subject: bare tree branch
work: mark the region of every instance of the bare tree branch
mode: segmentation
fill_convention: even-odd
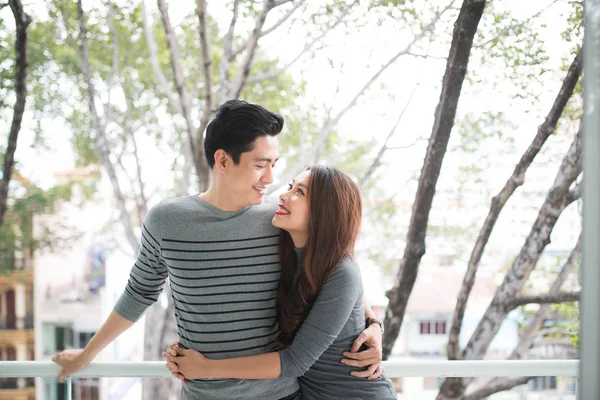
[[[444,60],[444,61],[447,60],[447,57],[443,56],[436,56],[428,54],[421,54],[410,51],[406,54],[411,56],[425,59],[429,59]]]
[[[387,69],[401,56],[405,54],[421,39],[425,36],[427,32],[431,31],[437,22],[445,12],[451,8],[452,2],[434,16],[430,23],[426,25],[420,33],[402,50],[395,55],[378,70],[363,86],[357,93],[335,117],[326,119],[313,145],[313,150],[321,148],[329,137],[333,129],[342,117],[351,109],[355,106],[358,101],[386,69]],[[314,151],[307,151],[296,163],[293,167],[289,168],[287,173],[281,181],[286,183],[293,178],[310,160]],[[271,193],[280,187],[273,186],[268,189],[268,193]]]
[[[520,23],[512,24],[493,37],[480,44],[477,44],[472,47],[476,48],[482,48],[490,43],[495,41],[501,37],[507,34],[511,31],[522,26],[533,19],[537,17],[559,1],[560,0],[555,0],[547,6],[542,9],[538,12]]]
[[[87,88],[88,104],[92,122],[92,126],[95,132],[95,140],[100,159],[110,179],[114,195],[120,214],[120,219],[125,232],[126,237],[135,254],[140,247],[138,241],[133,231],[133,227],[125,203],[125,199],[118,180],[115,169],[110,159],[110,151],[103,124],[98,115],[95,105],[95,99],[96,95],[89,68],[89,55],[87,37],[87,31],[85,25],[82,0],[78,0],[77,5],[79,26],[80,30],[80,64]]]
[[[201,48],[201,61],[204,79],[204,102],[203,111],[200,120],[200,125],[196,134],[194,154],[196,169],[199,179],[200,191],[202,192],[208,189],[210,173],[204,152],[204,138],[203,134],[208,124],[213,105],[212,92],[212,70],[211,66],[212,62],[210,54],[210,47],[207,29],[207,5],[206,0],[197,0],[197,13],[199,21],[199,33]],[[222,81],[222,85],[226,84]]]
[[[340,14],[337,19],[321,32],[321,34],[309,42],[305,44],[304,48],[290,61],[286,63],[283,67],[263,74],[248,77],[247,83],[252,84],[264,81],[264,80],[273,79],[285,72],[294,64],[317,43],[320,43],[327,34],[341,23],[342,23],[353,7],[358,4],[358,0],[356,0],[351,4]]]
[[[501,212],[506,203],[519,186],[523,185],[525,178],[525,173],[551,134],[555,131],[557,123],[569,99],[572,95],[577,82],[581,74],[581,52],[579,52],[572,63],[555,100],[549,112],[544,121],[539,127],[536,135],[526,151],[522,156],[511,175],[501,190],[492,200],[489,212],[484,222],[472,251],[455,308],[447,348],[448,359],[455,360],[460,357],[459,352],[458,341],[464,317],[466,305],[475,280],[476,273],[486,246]]]
[[[296,1],[293,6],[294,7],[289,8],[287,12],[275,23],[270,27],[266,29],[261,32],[260,37],[263,37],[274,31],[289,19],[301,5],[305,4],[305,0],[296,0]]]
[[[158,5],[165,30],[166,39],[170,55],[172,69],[174,74],[175,82],[183,117],[186,122],[186,124],[189,147],[193,155],[193,159],[196,171],[199,179],[208,179],[201,176],[204,172],[200,167],[203,161],[201,158],[198,158],[198,154],[203,152],[203,150],[198,150],[195,145],[197,132],[191,116],[191,105],[190,98],[187,91],[180,61],[177,41],[170,19],[167,5],[165,0],[157,0]]]
[[[388,152],[390,150],[402,150],[414,147],[418,142],[422,141],[426,141],[427,139],[428,138],[422,136],[417,138],[414,141],[407,145],[388,147],[387,148]]]
[[[152,33],[152,29],[148,21],[147,11],[145,5],[145,1],[141,1],[142,20],[146,43],[150,54],[150,63],[159,84],[161,91],[166,95],[170,105],[176,113],[182,113],[181,105],[177,99],[175,93],[171,90],[166,78],[159,64],[157,53],[157,47]]]
[[[545,348],[552,347],[557,348],[555,347],[573,348],[573,341],[569,337],[549,338],[544,338],[535,342],[533,348]]]
[[[579,301],[580,295],[580,291],[576,292],[561,292],[549,294],[541,295],[514,297],[510,301],[506,303],[506,308],[507,312],[509,312],[517,307],[529,304],[553,304],[565,302],[570,302]]]
[[[246,54],[244,59],[242,62],[236,78],[229,92],[229,98],[238,99],[249,75],[251,66],[258,43],[262,29],[266,20],[267,15],[271,9],[275,6],[275,0],[264,0],[263,8],[262,8],[257,17],[253,31],[244,49]]]
[[[147,212],[147,200],[144,193],[144,185],[141,174],[141,166],[134,131],[131,125],[132,118],[131,113],[131,102],[123,86],[122,90],[125,96],[126,114],[126,120],[121,125],[123,129],[132,141],[134,148],[133,154],[136,162],[136,175],[139,188],[136,190],[136,185],[133,180],[129,175],[123,164],[120,155],[117,161],[130,182],[132,193],[136,194],[136,201],[138,212],[138,219],[141,226],[143,218]],[[113,63],[111,76],[107,85],[108,95],[108,101],[106,115],[106,126],[112,120],[112,111],[111,94],[114,82],[120,74],[119,55],[119,41],[116,29],[114,23],[112,4],[110,0],[106,2],[108,10],[108,25],[112,35],[113,45]],[[141,194],[137,195],[138,189]]]
[[[518,344],[511,354],[507,359],[521,359],[526,357],[527,352],[530,348],[535,338],[539,333],[544,323],[548,318],[553,306],[545,304],[540,306],[532,321],[521,335]],[[580,234],[579,238],[574,248],[565,262],[549,290],[550,294],[559,293],[562,286],[577,264],[581,253],[582,236]]]
[[[386,138],[377,155],[369,167],[364,175],[359,182],[359,186],[362,190],[365,185],[376,170],[380,166],[384,153],[389,149],[388,144],[389,141],[395,133],[397,128],[412,100],[413,96],[420,84],[420,80],[413,88],[402,110],[401,111],[395,124],[388,134]]]
[[[183,110],[176,94],[172,91],[159,63],[157,53],[157,48],[152,31],[152,29],[148,21],[147,11],[145,5],[145,0],[141,0],[141,6],[143,27],[146,43],[150,54],[150,63],[159,85],[161,92],[167,97],[169,105],[174,112],[183,115]],[[187,188],[190,183],[190,171],[194,168],[193,153],[189,139],[182,145],[182,152],[184,159],[184,164],[182,174],[183,185]]]
[[[563,335],[568,335],[568,330],[564,327],[552,327],[554,328],[550,328],[542,329],[537,333],[536,338],[541,337],[545,337],[551,335],[560,335],[565,336]]]
[[[292,1],[294,0],[280,0],[278,1],[274,1],[273,4],[272,8],[275,8]]]
[[[230,71],[230,66],[233,59],[232,50],[232,44],[235,26],[237,22],[239,5],[240,0],[234,0],[232,12],[232,19],[230,23],[228,31],[224,37],[223,42],[223,54],[219,66],[219,83],[220,83],[217,100],[218,103],[226,99],[229,85]]]
[[[13,110],[13,116],[9,134],[0,184],[0,226],[2,225],[7,208],[8,196],[8,188],[14,168],[14,156],[17,146],[18,137],[20,130],[26,102],[27,92],[26,82],[29,64],[28,53],[28,35],[27,31],[28,27],[31,22],[31,18],[24,12],[22,4],[20,0],[9,0],[9,5],[14,16],[16,29],[15,50],[16,55],[15,64],[15,84],[16,100]]]
[[[270,33],[287,20],[293,13],[297,8],[295,5],[291,10],[294,11],[288,11],[288,14],[285,15],[271,27],[264,31],[260,31],[259,38],[264,36]],[[240,54],[247,48],[249,43],[252,39],[253,32],[250,37],[245,40],[243,44],[236,48],[231,51],[231,61]],[[275,8],[281,5],[289,2],[294,0],[286,0],[279,2],[275,1],[272,8]],[[300,3],[304,3],[305,0],[299,0]]]
[[[125,124],[125,129],[133,145],[133,154],[136,165],[136,175],[139,193],[139,213],[142,217],[140,221],[141,223],[143,220],[143,216],[145,216],[148,210],[148,206],[147,197],[145,193],[145,185],[142,176],[142,170],[136,138],[135,135],[135,130],[131,126],[130,120],[132,120],[131,113],[131,99],[126,96],[126,116],[127,120]]]
[[[511,389],[517,386],[525,384],[529,381],[535,377],[520,377],[518,378],[509,378],[501,379],[485,387],[468,394],[463,397],[462,396],[462,400],[477,400],[486,398],[492,394]]]
[[[262,74],[248,77],[247,83],[252,84],[268,80],[269,79],[274,79],[288,70],[293,65],[316,44],[322,42],[323,38],[337,26],[342,23],[351,10],[358,2],[358,0],[351,4],[340,14],[336,20],[321,32],[321,34],[309,42],[305,44],[301,51],[293,58],[282,67]]]
[[[108,125],[112,120],[112,113],[113,109],[111,100],[114,83],[119,73],[119,51],[120,51],[118,38],[114,23],[113,10],[111,1],[107,0],[106,5],[108,12],[107,16],[109,29],[111,33],[113,42],[112,67],[111,74],[107,83],[107,87],[108,99],[105,108],[105,125]]]
[[[572,190],[570,190],[567,196],[567,203],[571,203],[580,199],[582,195],[582,183],[578,183]]]
[[[394,286],[388,293],[389,303],[385,318],[386,329],[384,333],[383,354],[384,358],[388,357],[399,333],[410,294],[415,283],[421,258],[425,252],[425,237],[432,203],[444,156],[452,129],[461,92],[467,69],[474,37],[487,1],[464,0],[454,26],[453,36],[442,84],[440,99],[436,109],[434,122],[416,193],[403,257],[401,261]]]
[[[497,292],[462,353],[463,359],[478,359],[482,357],[493,339],[506,315],[505,303],[520,293],[524,283],[535,266],[543,250],[550,242],[550,235],[560,215],[567,205],[567,194],[571,185],[582,172],[581,158],[582,147],[581,140],[582,132],[581,126],[570,148],[565,156],[553,183],[524,244],[519,254],[512,264]]]

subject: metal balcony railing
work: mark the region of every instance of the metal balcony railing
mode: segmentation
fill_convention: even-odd
[[[19,388],[18,382],[17,378],[0,378],[0,390],[3,389],[15,389]],[[30,388],[35,386],[35,379],[33,378],[26,378],[24,383],[24,387],[26,388]]]
[[[0,319],[0,330],[30,329],[34,329],[34,318],[33,314],[29,314],[23,317],[9,316]]]
[[[504,377],[541,376],[572,377],[578,375],[579,360],[488,360],[466,361],[387,361],[383,362],[387,375],[392,378],[397,377],[491,377],[500,376]],[[145,362],[99,362],[93,363],[72,377],[79,378],[124,377],[161,378],[171,377],[170,372],[166,369],[164,361]],[[59,366],[53,362],[21,361],[0,361],[0,378],[15,378],[36,377],[55,378],[60,370]],[[67,380],[68,399],[71,400],[71,379]]]

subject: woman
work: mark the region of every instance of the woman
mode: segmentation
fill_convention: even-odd
[[[365,327],[362,283],[359,269],[353,257],[354,245],[359,232],[362,210],[360,191],[348,176],[333,168],[317,165],[308,168],[290,183],[288,191],[280,196],[280,203],[273,219],[273,225],[280,228],[279,249],[282,265],[282,273],[278,296],[278,308],[281,332],[277,341],[278,351],[261,355],[220,360],[207,359],[197,352],[175,346],[172,350],[177,357],[163,352],[171,372],[178,372],[187,379],[235,378],[244,379],[271,379],[279,377],[298,377],[303,399],[397,399],[392,385],[387,377],[365,380],[350,375],[359,369],[340,363],[344,353]]]

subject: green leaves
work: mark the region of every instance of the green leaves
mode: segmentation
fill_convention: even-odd
[[[74,183],[61,184],[45,190],[31,184],[21,184],[13,182],[13,188],[9,201],[9,207],[4,222],[0,228],[0,273],[8,270],[24,268],[25,258],[32,255],[36,250],[47,248],[54,248],[59,247],[65,243],[77,238],[76,234],[63,225],[62,221],[49,221],[44,219],[56,213],[59,206],[65,202],[70,200],[73,193]],[[90,189],[80,185],[82,194],[89,193]],[[34,219],[37,231],[34,234]]]

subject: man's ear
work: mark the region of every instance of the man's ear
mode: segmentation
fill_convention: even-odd
[[[222,149],[218,149],[214,154],[215,164],[214,168],[218,170],[219,172],[224,173],[227,168],[228,164],[230,164],[231,160],[228,154],[223,150]]]

